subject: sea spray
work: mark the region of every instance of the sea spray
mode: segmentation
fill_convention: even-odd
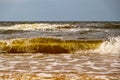
[[[116,37],[111,37],[107,40],[102,43],[98,49],[97,49],[93,51],[101,54],[120,54],[120,36]]]

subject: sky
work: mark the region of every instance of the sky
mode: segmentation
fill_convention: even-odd
[[[120,21],[120,0],[0,0],[0,21]]]

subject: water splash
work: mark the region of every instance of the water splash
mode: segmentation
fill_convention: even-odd
[[[120,36],[116,37],[111,37],[106,41],[103,42],[100,47],[96,50],[94,51],[99,53],[102,54],[120,54]]]

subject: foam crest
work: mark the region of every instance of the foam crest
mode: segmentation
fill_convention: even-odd
[[[33,24],[18,24],[11,26],[8,27],[7,25],[6,27],[4,26],[5,27],[0,26],[0,30],[9,31],[7,30],[11,30],[18,31],[16,30],[27,31],[57,31],[57,32],[59,31],[62,32],[60,31],[65,32],[80,32],[78,31],[83,32],[88,32],[101,31],[105,31],[101,29],[91,28],[90,27],[88,28],[77,27],[76,25],[68,24],[55,24],[41,23],[35,23]]]
[[[95,51],[101,54],[120,54],[120,37],[110,37],[109,40],[106,41],[101,44],[101,46]]]
[[[4,26],[5,27],[0,27],[0,30],[25,30],[23,31],[32,30],[44,30],[42,31],[50,29],[51,30],[55,30],[60,28],[61,27],[70,26],[70,24],[54,24],[42,23],[38,23],[40,24],[36,23],[34,24],[17,24],[13,26],[6,27]]]

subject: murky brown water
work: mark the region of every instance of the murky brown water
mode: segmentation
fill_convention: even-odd
[[[120,76],[120,56],[110,56],[106,55],[90,56],[81,56],[78,54],[32,54],[20,55],[16,54],[12,55],[5,55],[1,54],[0,57],[0,72],[20,72],[31,73],[35,73],[41,76],[49,77],[55,74],[73,74],[77,74],[86,73],[92,75],[94,75],[100,77],[104,77],[104,78],[109,76],[109,77],[113,75],[113,76]],[[119,79],[114,79],[117,80]],[[113,77],[115,78],[117,77]]]

